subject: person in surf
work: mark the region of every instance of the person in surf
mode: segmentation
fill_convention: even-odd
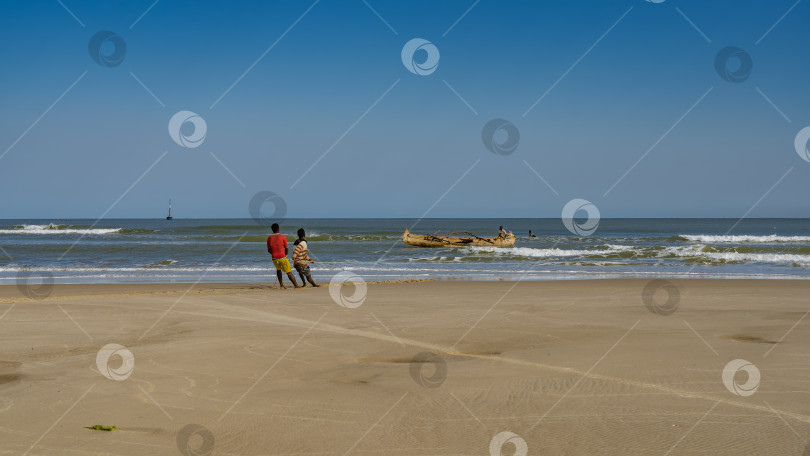
[[[273,233],[267,238],[267,250],[271,255],[273,263],[276,268],[277,278],[281,289],[285,289],[282,278],[282,272],[286,273],[289,279],[293,284],[296,289],[301,288],[297,283],[295,278],[291,271],[290,263],[287,258],[289,252],[288,245],[285,235],[280,233],[280,227],[277,223],[273,223],[271,227]]]

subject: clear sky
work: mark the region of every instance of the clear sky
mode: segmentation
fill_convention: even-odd
[[[810,217],[810,163],[801,159],[793,144],[798,131],[810,125],[810,27],[810,1],[666,0],[475,1],[311,0],[252,2],[42,0],[0,2],[0,60],[0,218],[162,217],[170,197],[177,217],[249,217],[248,203],[258,191],[272,191],[285,200],[289,217],[558,217],[565,203],[579,197],[597,205],[603,217],[742,217],[787,217]],[[180,114],[180,131],[170,135],[169,121],[179,111],[190,111],[205,121],[205,138]],[[414,54],[403,59],[403,47],[414,38]]]

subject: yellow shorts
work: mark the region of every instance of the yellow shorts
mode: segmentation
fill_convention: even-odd
[[[273,263],[277,270],[279,270],[285,273],[290,273],[291,271],[291,267],[289,262],[287,258],[285,257],[286,258],[277,259],[273,259]]]

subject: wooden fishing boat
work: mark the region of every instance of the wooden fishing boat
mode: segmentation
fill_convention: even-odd
[[[468,236],[461,237],[457,236],[434,235],[428,234],[427,235],[413,234],[406,228],[402,236],[403,242],[408,245],[424,247],[443,247],[466,246],[484,246],[507,247],[515,246],[516,237],[510,233],[506,238],[483,238],[464,231]]]

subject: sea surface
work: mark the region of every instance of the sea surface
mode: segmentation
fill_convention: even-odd
[[[339,271],[352,271],[366,280],[388,280],[433,278],[443,280],[548,280],[629,277],[695,277],[789,279],[810,279],[810,219],[799,219],[605,219],[601,220],[594,234],[579,237],[566,229],[560,219],[287,219],[281,226],[291,244],[299,227],[307,229],[314,280],[327,281]],[[19,277],[58,283],[205,282],[275,282],[275,275],[265,243],[270,230],[251,219],[110,219],[97,222],[93,220],[0,220],[0,284],[14,284]],[[513,248],[477,247],[431,248],[410,247],[402,243],[401,234],[407,226],[415,233],[430,233],[468,230],[480,236],[496,236],[499,224],[516,233],[517,241]],[[530,228],[538,237],[528,238]]]

